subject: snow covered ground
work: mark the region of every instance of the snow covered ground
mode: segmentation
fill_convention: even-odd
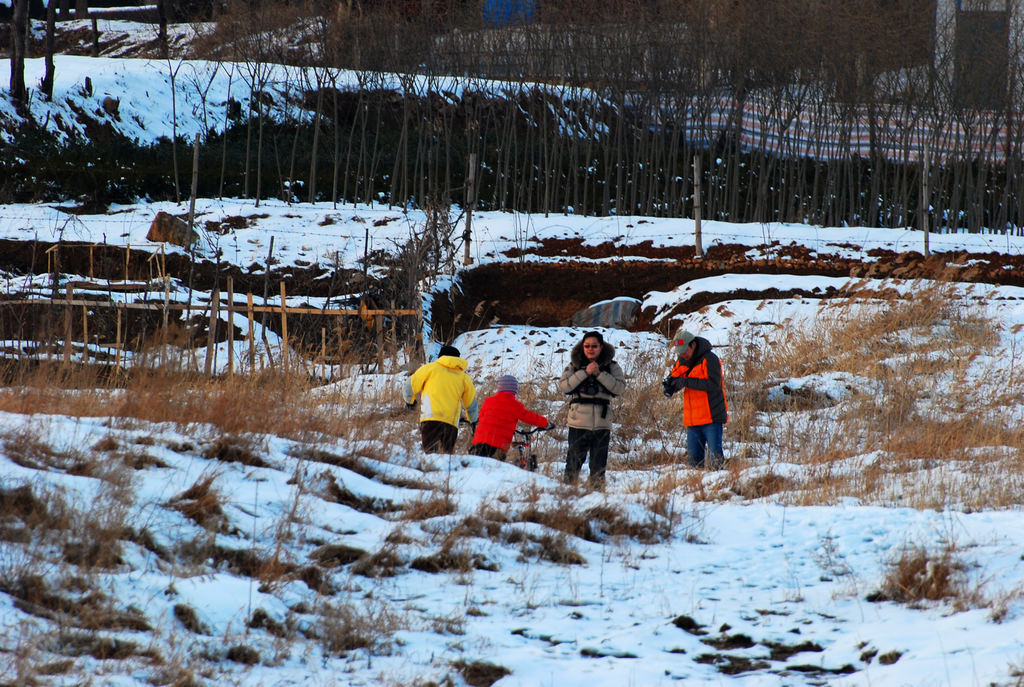
[[[695,494],[731,478],[727,473],[701,475],[679,463],[636,466],[645,449],[639,426],[616,426],[609,486],[604,493],[566,488],[558,479],[565,433],[536,438],[542,464],[537,474],[471,455],[424,455],[412,439],[413,423],[395,416],[404,370],[346,375],[312,393],[327,410],[352,419],[359,432],[316,446],[269,434],[231,438],[260,460],[249,465],[215,458],[223,433],[215,427],[55,414],[0,413],[0,501],[9,513],[0,523],[0,684],[143,686],[148,684],[270,686],[493,684],[500,686],[810,685],[976,687],[1022,685],[1024,665],[1024,520],[1016,477],[1007,477],[1011,505],[1002,510],[912,510],[898,494],[884,494],[885,506],[847,498],[831,506],[786,507],[771,496],[706,500]],[[252,218],[248,227],[202,238],[201,251],[241,266],[264,262],[272,236],[279,263],[318,262],[354,266],[368,248],[393,249],[424,221],[421,213],[386,207],[199,199],[199,223],[238,216]],[[80,135],[71,104],[106,122],[103,98],[121,98],[122,130],[144,142],[172,134],[167,62],[59,56],[54,103],[34,97],[29,105],[37,121],[63,122],[69,135]],[[474,214],[472,256],[479,265],[542,237],[583,237],[586,243],[692,245],[694,222],[682,219]],[[142,202],[97,215],[75,215],[57,205],[0,205],[0,238],[101,242],[155,251],[167,249],[144,239],[157,211],[184,214],[185,205]],[[481,388],[510,372],[528,388],[550,388],[580,330],[497,325],[455,340]],[[922,251],[922,234],[908,230],[703,222],[703,245],[741,244],[757,259],[793,242],[825,254],[871,261],[871,250]],[[799,327],[823,307],[817,298],[730,300],[687,319],[690,328],[723,348],[735,332],[757,332],[766,312],[781,326]],[[875,601],[891,562],[918,548],[930,553],[932,567],[947,554],[971,603]],[[185,136],[223,122],[230,82],[241,77],[227,65],[188,63],[178,78],[178,134]],[[736,274],[696,280],[642,299],[662,312],[700,292],[841,287],[851,281],[832,277]],[[999,350],[986,358],[986,365],[1017,365],[1024,319],[1019,287],[964,286],[964,309],[980,309],[1001,324]],[[653,332],[607,331],[633,381],[645,379],[640,361],[662,360],[666,342]],[[1024,238],[1006,235],[939,233],[930,236],[931,251],[1022,254]],[[117,562],[85,570],[68,545],[109,521],[136,534],[110,543]],[[803,468],[754,452],[740,480],[801,475]],[[184,514],[201,503],[204,482],[222,504],[222,514],[202,526]],[[47,280],[12,272],[0,276],[7,291],[46,290]],[[252,564],[286,563],[293,572],[262,583]],[[50,512],[18,511],[17,498],[27,488]],[[82,474],[74,466],[99,456],[112,473]],[[39,83],[43,61],[28,60],[26,82]],[[439,512],[416,520],[402,514],[434,505]],[[556,416],[561,402],[540,400],[537,410]],[[916,288],[914,283],[886,282],[893,290]],[[0,118],[18,117],[0,100]],[[43,525],[51,521],[71,523],[58,532]],[[803,377],[779,381],[799,389]]]
[[[389,419],[404,372],[349,376],[315,391],[327,407],[354,417],[377,418],[370,434],[316,447],[361,464],[361,471],[309,459],[296,441],[270,436],[249,437],[263,468],[204,458],[221,435],[214,427],[186,427],[56,415],[0,414],[1,447],[24,435],[37,437],[61,457],[101,451],[144,454],[153,462],[132,475],[127,522],[154,535],[154,543],[123,546],[120,565],[98,573],[108,598],[146,620],[152,630],[109,629],[93,633],[155,648],[164,665],[139,657],[103,660],[82,652],[65,671],[39,677],[40,684],[142,685],[166,677],[173,663],[201,684],[318,685],[488,684],[486,674],[498,685],[900,685],[971,686],[1019,684],[1024,661],[1024,529],[1019,508],[978,512],[882,507],[849,499],[830,507],[779,506],[772,498],[705,501],[680,488],[656,506],[657,484],[694,473],[681,464],[635,469],[613,450],[613,470],[606,493],[571,490],[558,481],[563,445],[556,434],[535,440],[543,463],[538,474],[472,455],[435,456],[389,436],[410,426]],[[346,265],[363,255],[368,225],[375,247],[401,241],[421,217],[386,208],[291,205],[263,202],[252,226],[219,238],[224,255],[241,265],[263,260],[272,235],[282,261],[338,259]],[[57,555],[42,533],[35,550],[5,542],[0,569],[0,675],[8,683],[69,653],[67,632],[9,592],[17,574]],[[625,235],[667,246],[692,241],[692,221],[631,218],[528,217],[484,212],[474,216],[476,262],[503,259],[502,252],[535,236],[582,236],[594,244]],[[500,325],[464,334],[456,341],[481,387],[510,372],[527,385],[551,386],[581,331],[567,327],[542,329]],[[50,206],[0,207],[0,237],[109,241],[153,248],[143,237],[156,210],[182,211],[173,205],[139,204],[101,216],[70,216]],[[271,552],[279,545],[282,522],[288,522],[287,559],[299,567],[323,558],[323,547],[344,546],[370,557],[391,551],[396,575],[376,577],[354,572],[354,565],[323,566],[330,593],[321,596],[300,579],[265,586],[242,572],[223,551]],[[963,583],[980,602],[963,608],[949,601],[909,604],[867,600],[881,589],[889,564],[905,551],[948,552],[962,570]],[[871,247],[916,250],[921,235],[906,231],[782,226],[742,226],[705,222],[704,241],[762,246],[766,238],[866,256]],[[24,484],[84,514],[118,503],[102,479],[75,475],[65,466],[40,467],[0,449],[0,484],[7,494]],[[815,299],[735,300],[693,317],[691,327],[719,346],[769,309],[779,322],[811,317],[822,305]],[[647,294],[645,304],[665,308],[700,291],[841,285],[834,278],[732,274],[682,284],[672,292]],[[224,504],[224,523],[212,535],[181,514],[185,491],[208,476]],[[976,285],[995,294],[984,307],[1003,323],[1004,350],[1020,349],[1021,289]],[[638,376],[632,362],[663,356],[665,341],[654,333],[607,331],[628,374]],[[339,651],[322,638],[332,622],[392,629],[373,650]],[[932,250],[1021,251],[1024,242],[1015,236],[932,235]],[[250,200],[204,200],[197,206],[203,219],[257,215]],[[393,507],[444,497],[452,510],[418,522],[397,519]],[[221,553],[191,570],[171,554],[204,537]],[[567,535],[531,511],[577,516],[591,525],[589,537]],[[67,589],[67,567],[54,564],[45,578],[52,588]],[[194,609],[200,631],[185,630],[177,606]],[[462,559],[463,566],[430,572],[444,552]],[[283,630],[284,639],[252,620],[259,609]],[[231,649],[243,645],[255,651],[254,663],[240,662]],[[330,482],[355,498],[332,500]],[[538,410],[555,416],[559,405],[544,400]],[[478,520],[492,523],[487,533],[470,531]],[[618,426],[616,436],[629,437],[639,428]],[[619,520],[602,514],[607,507],[621,511]],[[25,277],[5,274],[9,288]]]

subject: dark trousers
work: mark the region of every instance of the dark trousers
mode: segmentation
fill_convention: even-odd
[[[687,442],[689,461],[692,467],[705,468],[715,470],[722,469],[724,465],[724,455],[722,446],[723,438],[723,423],[711,423],[704,425],[687,427]]]
[[[458,428],[445,422],[426,420],[420,422],[421,444],[424,451],[428,453],[453,453],[458,435]]]
[[[482,443],[473,443],[469,450],[470,454],[486,457],[491,457],[499,460],[504,461],[505,457],[505,452],[498,448],[489,444],[480,442]]]
[[[591,482],[603,482],[606,468],[610,439],[610,430],[591,430],[579,429],[570,427],[568,431],[568,447],[565,472],[565,478],[567,482],[575,481],[585,460],[589,453],[589,478]]]

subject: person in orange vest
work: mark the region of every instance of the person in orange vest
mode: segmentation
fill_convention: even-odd
[[[420,401],[420,424],[421,444],[424,451],[430,453],[453,453],[457,441],[460,417],[465,416],[471,423],[476,421],[479,406],[474,385],[466,370],[468,362],[460,356],[458,349],[450,345],[443,345],[436,361],[420,366],[405,383],[402,393],[407,408],[415,409],[417,397]]]
[[[665,396],[669,397],[683,389],[683,422],[687,429],[687,448],[690,464],[694,467],[720,469],[724,466],[724,453],[722,447],[723,430],[728,418],[728,409],[721,363],[708,340],[681,328],[676,334],[671,344],[676,357],[676,361],[669,375],[662,382]]]
[[[503,461],[511,443],[515,428],[520,421],[536,427],[547,428],[551,425],[546,417],[529,410],[517,399],[518,381],[514,376],[504,375],[499,378],[496,393],[484,400],[481,406],[470,450],[471,454],[496,458]]]

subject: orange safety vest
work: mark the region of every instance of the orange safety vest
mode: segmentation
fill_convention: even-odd
[[[715,361],[719,369],[719,376],[721,380],[720,398],[717,389],[706,391],[687,387],[683,389],[683,422],[686,427],[699,426],[714,423],[727,423],[728,409],[725,392],[724,377],[721,373],[721,366],[716,357]],[[669,376],[708,380],[708,358],[704,357],[695,366],[690,367],[677,360]]]

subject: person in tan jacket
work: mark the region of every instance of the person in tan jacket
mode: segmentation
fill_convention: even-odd
[[[557,385],[560,392],[570,396],[567,422],[568,428],[568,445],[564,478],[567,483],[575,482],[585,459],[589,456],[589,478],[591,485],[600,488],[604,483],[613,417],[611,401],[626,389],[625,375],[614,359],[615,348],[605,341],[599,331],[588,331],[571,351],[570,362],[562,373]]]

